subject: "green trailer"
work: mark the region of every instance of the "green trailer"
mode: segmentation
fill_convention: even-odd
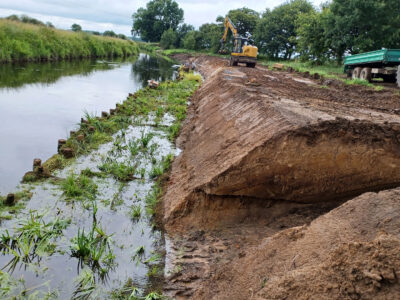
[[[370,81],[374,78],[381,78],[387,82],[396,82],[400,88],[400,49],[384,49],[382,50],[374,51],[350,56],[346,57],[344,62],[345,68],[345,72],[354,79],[361,79]]]

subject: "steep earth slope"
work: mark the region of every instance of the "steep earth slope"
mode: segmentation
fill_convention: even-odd
[[[188,224],[207,227],[216,223],[230,222],[248,216],[247,211],[252,207],[262,215],[269,214],[275,215],[281,213],[280,202],[315,203],[355,196],[363,192],[379,190],[396,186],[400,183],[400,115],[400,97],[388,91],[375,91],[366,88],[340,85],[324,86],[325,82],[314,81],[302,78],[295,74],[269,71],[263,68],[228,67],[226,61],[219,58],[199,57],[194,60],[206,81],[193,98],[189,115],[180,138],[180,143],[184,151],[174,162],[168,188],[164,200],[165,224],[184,227]],[[270,208],[277,205],[276,210]]]
[[[261,66],[254,69],[242,67],[229,67],[227,61],[219,58],[203,56],[192,58],[181,55],[180,59],[192,59],[206,80],[192,99],[187,118],[178,139],[178,144],[183,151],[173,163],[171,173],[166,183],[162,206],[167,241],[165,293],[177,299],[391,299],[399,293],[400,257],[400,191],[396,189],[378,193],[363,193],[398,187],[400,182],[400,95],[390,90],[377,91],[364,87],[348,86],[332,80],[304,78],[304,74],[273,71]]]

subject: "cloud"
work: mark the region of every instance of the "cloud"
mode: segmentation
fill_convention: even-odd
[[[110,30],[129,35],[132,24],[131,15],[139,8],[145,6],[148,1],[143,0],[52,0],[1,0],[0,7],[0,18],[12,14],[26,14],[44,21],[51,21],[57,28],[68,29],[73,22],[82,25],[83,29],[101,31]],[[201,1],[193,0],[177,0],[179,6],[184,9],[185,15],[185,22],[198,27],[202,24],[206,23],[215,22],[216,17],[220,15],[224,16],[231,9],[240,8],[245,6],[260,12],[264,11],[267,7],[272,8],[285,2],[284,0],[271,0],[266,3],[258,0],[236,1],[229,2],[229,7],[226,0],[205,0]],[[314,0],[313,3],[318,6],[324,0]]]

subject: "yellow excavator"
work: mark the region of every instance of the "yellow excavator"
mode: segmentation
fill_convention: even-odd
[[[236,66],[240,63],[245,63],[247,67],[255,68],[257,60],[258,48],[250,44],[250,40],[247,38],[239,35],[236,28],[228,16],[227,18],[226,16],[224,24],[225,28],[224,34],[221,40],[221,48],[223,48],[225,42],[228,34],[229,28],[233,35],[234,44],[234,48],[231,54],[230,62],[230,66]]]

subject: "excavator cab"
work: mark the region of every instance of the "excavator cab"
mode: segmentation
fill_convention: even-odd
[[[221,40],[221,46],[222,48],[224,43],[225,43],[229,28],[231,30],[233,35],[234,47],[231,53],[230,64],[232,66],[236,66],[240,63],[245,63],[247,67],[252,67],[253,69],[256,65],[258,50],[259,49],[251,44],[251,40],[245,37],[238,35],[237,31],[231,20],[226,16],[225,23],[225,31],[223,36]]]

